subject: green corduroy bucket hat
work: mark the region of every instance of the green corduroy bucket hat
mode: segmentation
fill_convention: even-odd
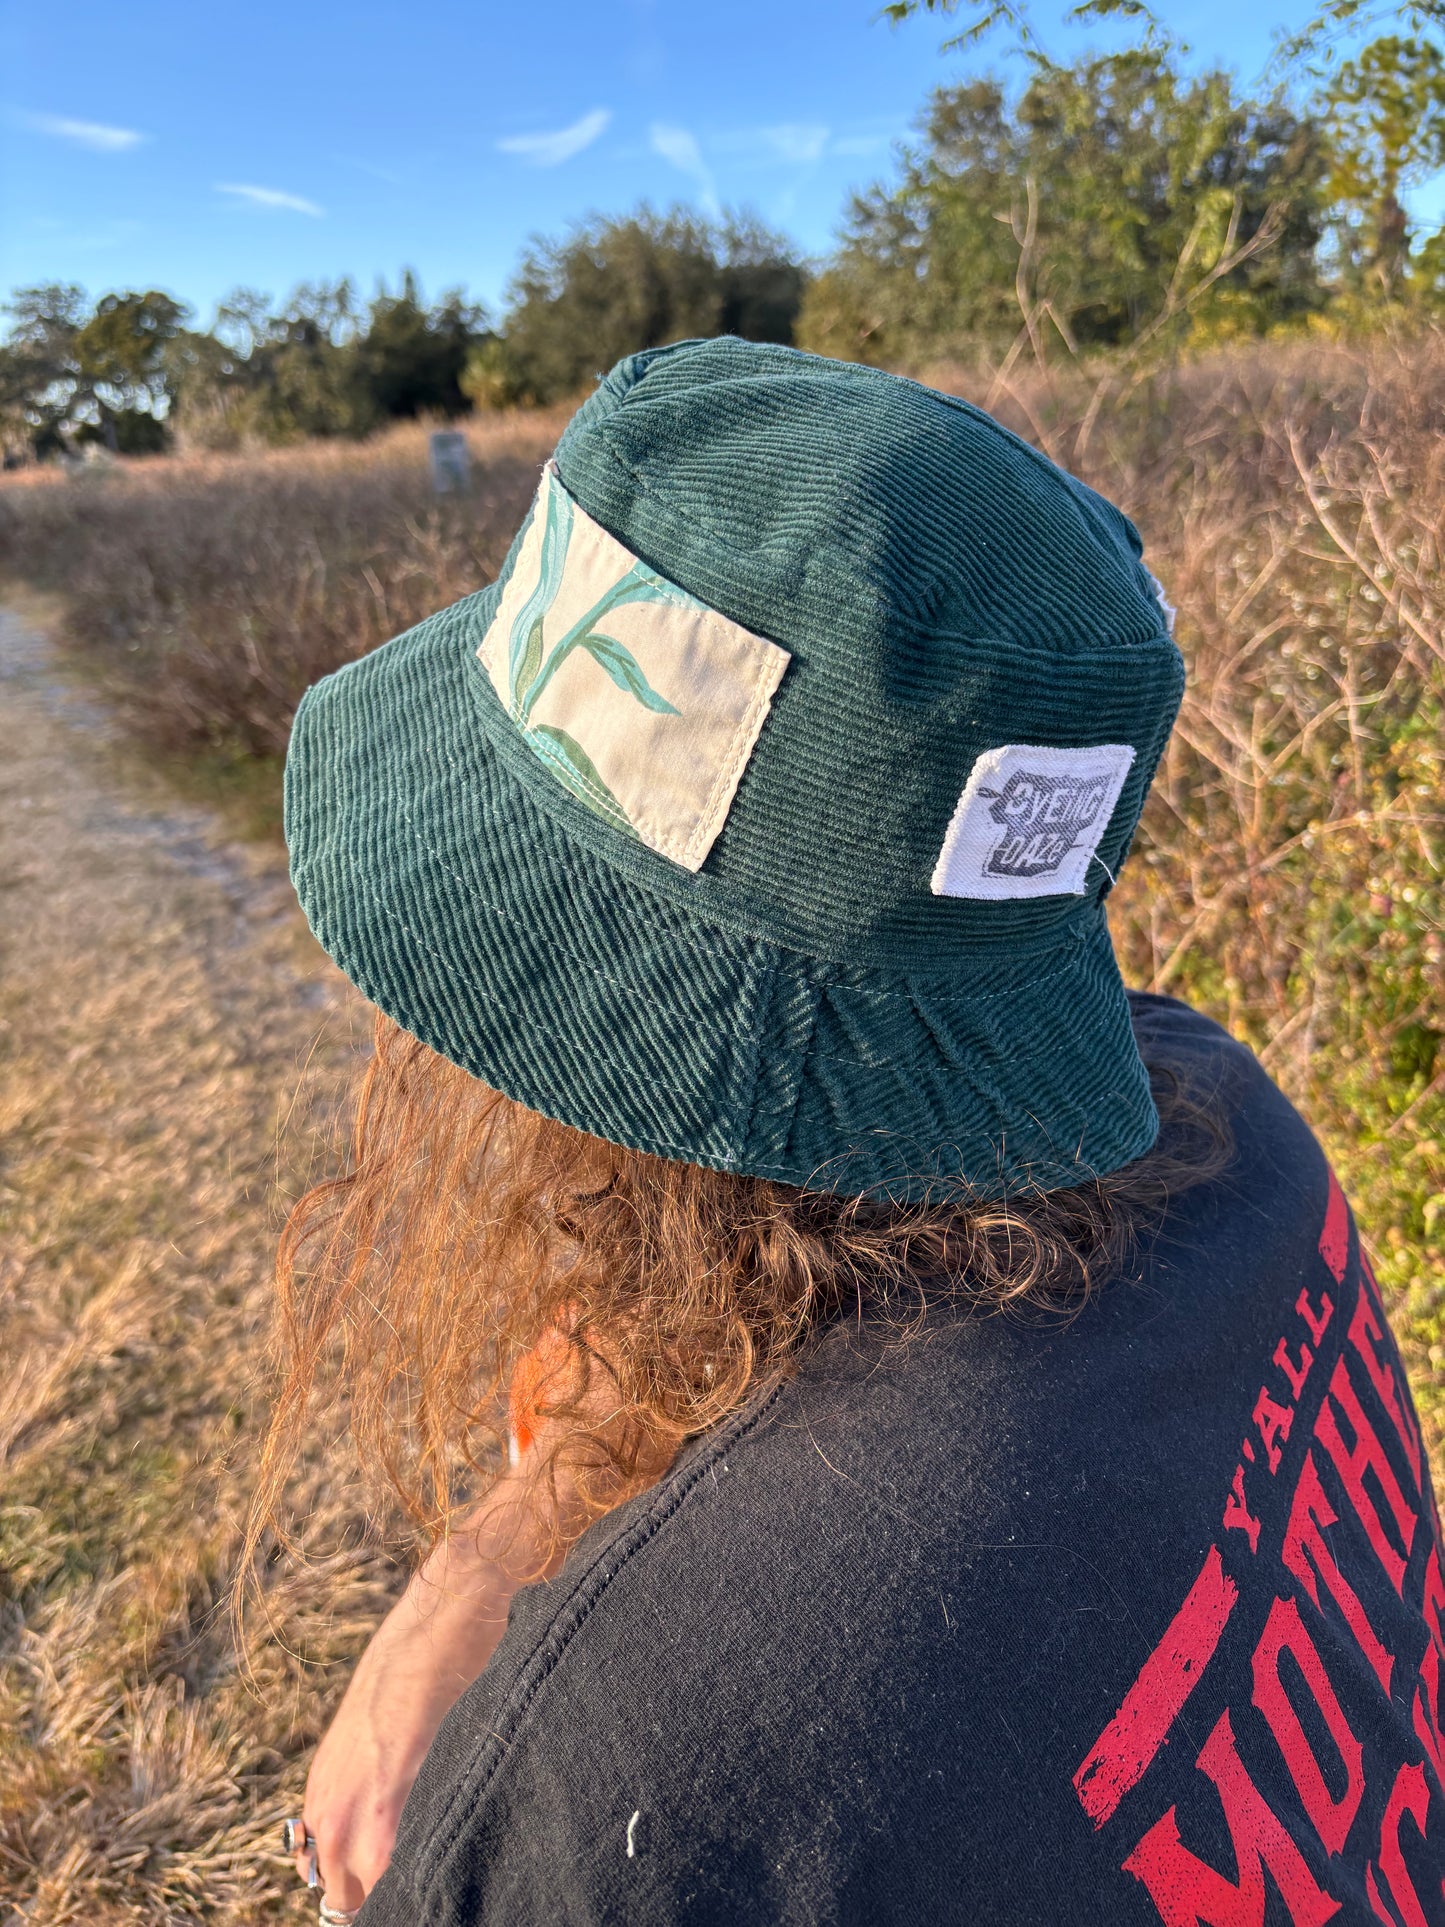
[[[286,769],[286,821],[294,884],[317,939],[370,1000],[441,1054],[525,1105],[613,1143],[814,1189],[912,1200],[1066,1187],[1120,1167],[1150,1148],[1159,1127],[1101,906],[1127,850],[1182,692],[1183,668],[1135,530],[1122,514],[974,408],[901,377],[727,338],[630,356],[606,376],[566,429],[498,581],[319,683],[302,700]]]

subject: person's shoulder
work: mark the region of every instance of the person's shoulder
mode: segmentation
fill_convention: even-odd
[[[1171,1153],[1176,1164],[1203,1158],[1208,1177],[1183,1188],[1172,1200],[1164,1230],[1187,1239],[1198,1237],[1207,1222],[1212,1238],[1225,1239],[1228,1221],[1238,1230],[1266,1219],[1283,1235],[1306,1240],[1329,1181],[1328,1163],[1315,1133],[1251,1047],[1202,1012],[1175,998],[1131,990],[1128,994],[1136,1042],[1149,1070],[1162,1117],[1160,1148]]]
[[[717,1547],[718,1529],[685,1525],[703,1488],[714,1501],[728,1493],[728,1454],[769,1428],[787,1381],[769,1383],[726,1421],[686,1443],[659,1483],[592,1524],[553,1579],[524,1586],[513,1598],[506,1632],[490,1663],[445,1719],[407,1801],[390,1866],[367,1901],[365,1927],[414,1927],[422,1920],[468,1921],[476,1927],[598,1917],[600,1871],[592,1862],[585,1821],[585,1785],[609,1775],[576,1776],[587,1758],[615,1760],[614,1747],[624,1741],[607,1688],[609,1679],[657,1626],[667,1591],[638,1572],[655,1566],[662,1547],[667,1574]],[[645,1610],[627,1612],[621,1644],[598,1627],[610,1619],[617,1594],[644,1593]],[[526,1799],[519,1811],[517,1778],[530,1790],[541,1776],[553,1792],[543,1811]]]
[[[1167,994],[1128,989],[1126,993],[1135,1037],[1147,1059],[1151,1052],[1175,1053],[1187,1057],[1203,1059],[1216,1058],[1255,1062],[1247,1046],[1234,1039],[1225,1027],[1190,1004]]]
[[[1260,1110],[1273,1117],[1277,1126],[1310,1135],[1308,1127],[1289,1103],[1248,1044],[1234,1037],[1224,1026],[1187,1003],[1165,994],[1129,990],[1127,994],[1135,1040],[1154,1079],[1170,1078],[1193,1098],[1205,1100],[1226,1113]]]

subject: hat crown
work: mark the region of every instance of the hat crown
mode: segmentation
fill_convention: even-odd
[[[806,575],[847,581],[859,616],[884,620],[901,652],[916,628],[946,675],[950,642],[993,638],[1064,650],[1147,639],[1160,633],[1160,614],[1136,529],[1121,511],[975,406],[906,378],[773,345],[719,337],[629,356],[605,378],[565,431],[557,452],[560,471],[642,533],[649,528],[648,507],[692,520],[713,539],[716,596],[740,603],[763,589],[776,622],[779,598],[801,591],[798,614],[807,620]],[[625,473],[608,478],[593,471],[597,457]]]
[[[325,679],[300,704],[287,765],[287,830],[297,891],[321,943],[372,999],[431,1046],[522,1103],[621,1145],[807,1187],[919,1200],[1072,1185],[1125,1164],[1154,1142],[1158,1121],[1099,899],[1122,860],[1182,688],[1182,668],[1127,520],[977,411],[902,379],[773,348],[720,340],[653,351],[618,365],[574,418],[498,581]]]
[[[897,376],[776,347],[725,339],[683,344],[630,357],[606,377],[563,435],[555,460],[564,486],[589,515],[639,558],[738,625],[779,642],[792,659],[699,882],[769,919],[772,933],[824,954],[943,957],[963,939],[1027,937],[1078,913],[1085,899],[1072,891],[985,902],[937,895],[933,885],[948,826],[979,757],[1008,744],[1134,750],[1084,893],[1097,902],[1124,857],[1179,698],[1183,674],[1132,525],[1122,513],[974,407]]]

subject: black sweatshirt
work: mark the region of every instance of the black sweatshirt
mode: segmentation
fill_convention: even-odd
[[[915,1923],[1268,1927],[1273,1923],[1445,1922],[1445,1799],[1439,1719],[1445,1599],[1436,1515],[1411,1397],[1345,1203],[1310,1132],[1249,1055],[1214,1025],[1166,998],[1133,1000],[1145,1056],[1173,1058],[1221,1088],[1236,1144],[1229,1172],[1178,1196],[1159,1237],[1072,1319],[931,1311],[920,1334],[902,1343],[879,1322],[841,1323],[821,1339],[796,1377],[686,1449],[660,1485],[589,1530],[555,1581],[520,1592],[498,1654],[446,1721],[407,1804],[392,1865],[361,1913],[362,1927],[560,1927],[573,1923]]]

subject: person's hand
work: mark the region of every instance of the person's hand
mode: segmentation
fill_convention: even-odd
[[[444,1715],[484,1668],[505,1629],[509,1601],[522,1580],[543,1576],[544,1568],[527,1569],[526,1529],[513,1476],[494,1492],[481,1515],[464,1523],[425,1563],[365,1649],[340,1706],[315,1755],[308,1779],[302,1815],[315,1849],[327,1901],[335,1909],[357,1908],[388,1865],[402,1807]],[[296,1856],[304,1879],[305,1853]]]

